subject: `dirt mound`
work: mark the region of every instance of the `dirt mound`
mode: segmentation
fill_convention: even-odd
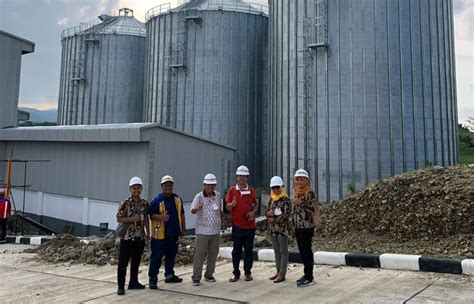
[[[355,232],[368,233],[398,241],[423,240],[434,240],[457,235],[472,235],[474,231],[474,167],[468,166],[459,166],[455,167],[434,167],[400,175],[372,184],[359,192],[340,201],[335,202],[322,206],[321,226],[317,231],[322,236],[339,236]]]
[[[81,240],[80,238],[67,234],[62,234],[57,236],[50,241],[32,249],[28,249],[25,251],[36,253],[40,260],[52,263],[60,263],[64,262],[103,265],[109,264],[116,265],[118,261],[120,239],[115,237],[114,233],[110,233],[104,238],[90,238]],[[193,262],[194,251],[193,240],[186,238],[180,240],[178,254],[176,258],[176,265],[186,265]],[[142,258],[142,263],[148,264],[151,252],[149,246],[146,246]]]

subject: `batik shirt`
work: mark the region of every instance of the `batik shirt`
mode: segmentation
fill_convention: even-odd
[[[295,199],[299,199],[302,205],[298,206],[293,205],[292,223],[295,229],[311,228],[315,227],[314,220],[315,204],[317,204],[316,196],[313,192],[309,192],[299,197],[295,197]]]
[[[275,210],[278,209],[281,211],[281,214],[277,216],[275,215],[274,216],[272,221],[268,221],[267,229],[267,233],[272,236],[281,235],[288,235],[288,224],[289,218],[291,214],[291,202],[288,196],[284,196],[284,197],[275,202],[272,199],[270,202],[267,211],[273,208],[273,213],[275,214]]]
[[[146,218],[149,212],[149,204],[147,200],[140,198],[138,200],[134,200],[131,196],[128,199],[121,203],[117,213],[117,217],[131,217],[139,215],[142,215],[144,219],[143,224],[141,221],[130,223],[128,223],[128,228],[123,238],[123,239],[127,240],[134,239],[144,239],[145,237],[144,227]]]

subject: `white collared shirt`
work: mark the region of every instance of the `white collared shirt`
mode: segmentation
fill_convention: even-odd
[[[238,184],[237,183],[235,187],[236,189],[236,190],[240,192],[241,196],[248,195],[252,194],[251,193],[250,188],[249,190],[249,185],[247,184],[246,188],[241,190],[242,189],[240,189]]]
[[[195,227],[196,234],[207,235],[220,235],[221,223],[222,197],[219,192],[215,191],[213,196],[205,196],[202,190],[195,197],[191,205],[191,209],[194,209],[199,203],[203,203],[203,208],[196,213],[196,229]]]

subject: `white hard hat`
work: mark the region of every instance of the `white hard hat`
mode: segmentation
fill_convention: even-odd
[[[245,166],[242,165],[237,168],[236,175],[247,176],[249,175],[249,169]]]
[[[170,176],[170,175],[167,175],[163,176],[161,180],[161,184],[163,184],[167,182],[171,182],[174,183],[174,181],[173,177]]]
[[[215,175],[208,173],[210,174],[207,174],[204,178],[203,184],[204,182],[204,184],[213,185],[217,184],[217,179]]]
[[[280,186],[280,187],[284,186],[284,184],[282,178],[278,176],[274,176],[273,178],[272,176],[270,183],[270,187]]]
[[[140,177],[132,177],[130,180],[129,185],[130,187],[136,185],[137,185],[143,186],[143,183]]]
[[[305,177],[309,179],[309,176],[307,171],[303,169],[298,169],[295,174],[294,177]]]

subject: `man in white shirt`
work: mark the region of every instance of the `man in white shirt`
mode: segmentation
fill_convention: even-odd
[[[198,193],[195,197],[191,205],[191,213],[196,215],[196,230],[195,251],[192,281],[194,286],[199,286],[202,274],[204,260],[207,254],[207,259],[206,270],[203,278],[208,282],[215,282],[214,274],[216,261],[219,250],[220,238],[220,232],[222,224],[223,215],[222,210],[222,197],[220,193],[215,190],[217,183],[216,177],[212,174],[207,174],[204,178],[204,190]]]

